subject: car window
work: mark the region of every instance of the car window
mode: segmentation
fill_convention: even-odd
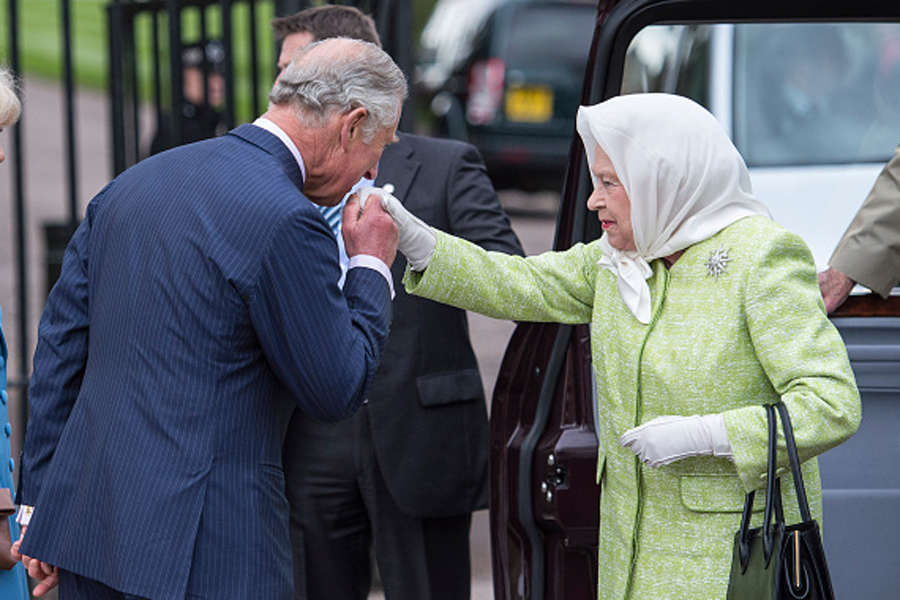
[[[900,24],[837,23],[801,24],[749,24],[735,27],[734,40],[735,142],[750,166],[800,165],[888,161],[900,137]]]
[[[689,97],[709,108],[709,71],[711,26],[701,25],[686,26],[678,25],[660,25],[644,28],[634,39],[627,52],[622,87],[623,93],[651,92],[675,93]]]
[[[622,93],[658,91],[686,95],[704,105],[720,120],[748,164],[755,195],[769,207],[774,220],[805,238],[820,269],[825,268],[835,246],[900,140],[900,23],[750,23],[746,24],[656,25],[644,28],[634,37],[627,51],[622,83]]]
[[[717,87],[730,87],[733,105],[725,124],[730,124],[733,140],[750,167],[887,162],[900,138],[900,23],[793,23],[789,24],[743,24],[727,27],[731,45],[716,45],[716,51],[729,51],[727,69],[714,71],[711,58],[713,36],[724,29],[716,25],[663,25],[644,28],[634,39],[627,52],[622,92],[661,91],[689,96],[722,117],[722,111],[711,105]]]
[[[577,74],[580,82],[583,74],[594,26],[593,16],[596,9],[589,5],[550,4],[522,5],[513,13],[506,53],[508,68],[513,69],[524,67],[543,67],[569,71]]]

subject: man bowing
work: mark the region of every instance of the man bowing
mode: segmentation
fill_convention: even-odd
[[[374,178],[383,147],[393,140],[407,86],[401,71],[377,45],[337,38],[308,47],[301,59],[287,68],[271,94],[269,110],[253,124],[240,126],[224,137],[180,147],[144,160],[112,181],[93,199],[67,250],[60,279],[52,291],[42,317],[30,390],[31,412],[18,486],[20,503],[35,508],[20,548],[32,576],[42,580],[38,594],[59,582],[64,598],[259,598],[289,600],[292,592],[291,549],[280,452],[289,417],[296,406],[319,419],[335,420],[356,410],[376,369],[389,326],[392,289],[388,266],[394,260],[396,232],[390,218],[374,203],[349,203],[344,214],[346,244],[351,263],[342,291],[337,284],[340,271],[334,237],[314,204],[335,205],[361,176]]]

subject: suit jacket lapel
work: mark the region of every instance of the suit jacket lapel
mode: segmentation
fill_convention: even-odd
[[[394,195],[404,204],[413,181],[420,167],[420,162],[413,158],[413,150],[401,133],[399,141],[386,147],[382,158],[383,168],[379,167],[379,172],[375,185],[382,188],[386,183],[394,184],[395,190]]]
[[[290,151],[279,138],[262,128],[251,124],[243,124],[228,133],[240,138],[260,148],[274,157],[281,164],[282,168],[291,180],[302,193],[303,190],[303,182],[301,170],[299,165]]]

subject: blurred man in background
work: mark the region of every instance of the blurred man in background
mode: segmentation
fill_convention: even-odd
[[[173,117],[168,113],[162,114],[150,148],[150,154],[155,154],[180,144],[193,142],[224,134],[226,130],[224,115],[218,110],[224,104],[224,78],[223,74],[225,53],[223,44],[216,40],[185,45],[182,50],[182,64],[183,100],[181,106],[181,119],[183,130],[183,139],[173,139],[171,130]]]
[[[295,600],[365,600],[370,588],[370,549],[373,545],[387,600],[464,600],[470,597],[471,580],[469,538],[472,511],[487,507],[488,424],[482,383],[469,338],[465,311],[407,295],[400,282],[407,262],[399,253],[391,268],[397,293],[392,305],[394,318],[384,356],[365,403],[353,418],[334,424],[317,421],[298,411],[290,423],[284,451],[287,495],[291,506],[291,528],[295,574]],[[379,163],[376,185],[394,184],[394,194],[406,207],[430,225],[453,232],[491,250],[523,255],[522,249],[497,198],[477,149],[467,144],[400,133],[399,141],[387,147]],[[322,6],[272,21],[282,45],[278,66],[287,65],[296,51],[311,42],[331,37],[350,37],[380,43],[372,19],[352,7]],[[339,239],[340,213],[329,219]]]

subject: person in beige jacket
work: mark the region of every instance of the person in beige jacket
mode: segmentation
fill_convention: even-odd
[[[827,310],[830,314],[843,303],[856,283],[860,283],[885,298],[889,296],[893,287],[900,281],[900,146],[898,146],[893,157],[882,170],[869,194],[836,247],[829,263],[829,268],[817,276]]]

